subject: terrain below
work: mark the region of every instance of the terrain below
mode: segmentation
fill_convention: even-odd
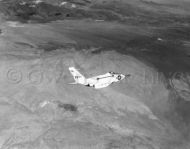
[[[96,149],[189,149],[190,131],[190,77],[189,73],[190,65],[190,38],[189,9],[190,3],[186,0],[179,2],[175,0],[170,1],[154,0],[117,0],[113,1],[101,0],[54,0],[35,1],[15,0],[1,0],[0,5],[0,101],[0,149],[61,149],[66,148],[87,149],[91,148]],[[74,66],[86,77],[96,76],[111,71],[132,75],[118,83],[111,84],[109,87],[98,90],[80,85],[69,85],[73,82],[73,78],[68,70],[69,66]]]

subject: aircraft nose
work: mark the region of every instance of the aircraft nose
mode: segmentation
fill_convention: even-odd
[[[121,74],[120,77],[121,75],[121,80],[125,78],[125,75]]]

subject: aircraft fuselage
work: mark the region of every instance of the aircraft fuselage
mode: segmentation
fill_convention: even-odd
[[[73,67],[69,67],[69,69],[71,73],[72,74],[75,81],[76,82],[70,84],[81,84],[89,87],[93,87],[97,89],[103,88],[108,86],[113,83],[116,82],[123,80],[125,77],[125,75],[117,73],[111,72],[105,73],[107,74],[99,75],[94,77],[88,78],[86,78],[81,74],[80,73],[77,69]]]

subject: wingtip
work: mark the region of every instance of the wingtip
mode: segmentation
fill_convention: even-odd
[[[68,69],[70,70],[74,68],[75,67],[69,67]]]
[[[69,70],[79,70],[77,71],[81,70],[74,67],[68,67]]]

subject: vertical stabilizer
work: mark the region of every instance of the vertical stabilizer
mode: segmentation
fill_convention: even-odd
[[[85,86],[86,82],[86,78],[74,67],[69,67],[69,70],[72,75],[74,79],[76,84],[79,83],[80,84],[84,84]],[[73,84],[74,84],[74,83],[73,82]]]

